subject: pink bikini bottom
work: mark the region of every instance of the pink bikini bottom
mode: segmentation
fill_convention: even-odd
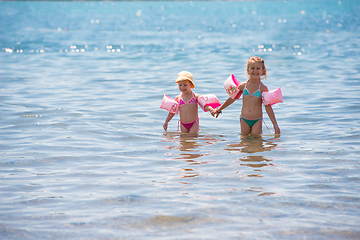
[[[194,124],[195,123],[197,123],[198,127],[199,130],[199,126],[198,122],[199,118],[197,120],[187,123],[185,123],[179,120],[178,129],[179,132],[179,125],[180,123],[189,131]]]

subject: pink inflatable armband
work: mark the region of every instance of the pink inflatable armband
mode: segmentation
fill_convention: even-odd
[[[238,87],[240,83],[232,73],[226,80],[224,83],[224,87],[229,96],[233,99],[238,99],[241,97],[242,93],[242,91],[240,91]]]
[[[221,104],[217,97],[213,94],[205,94],[207,95],[203,95],[198,98],[198,102],[200,107],[206,112],[208,112],[205,109],[206,106],[209,106],[215,109],[216,108],[220,106],[221,106]]]
[[[169,111],[169,112],[174,114],[178,114],[179,107],[179,103],[175,101],[175,100],[170,97],[166,95],[164,95],[160,108]]]
[[[278,88],[271,91],[265,92],[262,93],[262,101],[264,106],[271,105],[281,102],[282,104],[283,100],[282,93],[280,88]]]

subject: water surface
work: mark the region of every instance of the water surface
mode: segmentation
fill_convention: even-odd
[[[0,163],[0,226],[2,239],[219,239],[360,239],[358,224],[360,215],[359,173],[360,65],[359,22],[360,4],[355,1],[307,1],[169,2],[0,2],[0,143],[1,154]],[[285,102],[273,106],[282,134],[275,137],[264,125],[262,137],[241,137],[239,123],[241,101],[234,102],[217,120],[204,112],[200,113],[200,134],[195,137],[177,133],[178,115],[170,122],[168,134],[161,129],[168,112],[159,108],[163,94],[176,97],[178,90],[175,81],[178,72],[185,70],[193,73],[196,86],[195,92],[200,94],[215,93],[222,103],[228,98],[222,84],[231,73],[243,81],[246,59],[255,55],[263,57],[270,74],[266,84],[270,90],[281,86]],[[265,112],[264,119],[267,126],[273,128]]]

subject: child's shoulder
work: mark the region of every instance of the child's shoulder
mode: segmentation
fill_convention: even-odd
[[[264,92],[268,91],[268,89],[266,85],[261,82],[260,89],[261,92],[263,92],[266,91]]]
[[[238,87],[242,92],[244,90],[247,82],[241,82],[238,86]]]
[[[242,82],[238,85],[244,85],[245,86],[247,82],[248,81],[243,81],[245,82]]]

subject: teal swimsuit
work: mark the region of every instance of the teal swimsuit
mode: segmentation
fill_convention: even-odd
[[[247,83],[249,82],[247,82],[244,89],[243,93],[243,97],[246,96],[252,96],[256,97],[261,98],[261,92],[260,90],[261,82],[260,82],[258,90],[257,90],[253,93],[251,95],[247,89]],[[251,127],[260,120],[263,118],[261,118],[253,120],[247,119],[241,116],[240,115],[240,119],[244,120],[248,125],[250,127]]]
[[[261,98],[261,94],[260,90],[261,82],[260,82],[258,90],[257,90],[252,94],[251,95],[247,89],[247,82],[245,88],[243,92],[243,96],[249,95],[250,96],[254,96],[260,98]]]

